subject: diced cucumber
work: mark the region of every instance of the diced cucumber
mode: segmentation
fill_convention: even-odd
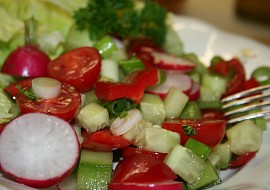
[[[112,168],[113,156],[112,152],[101,152],[93,151],[86,149],[82,149],[81,151],[80,160],[78,165],[77,178],[77,190],[107,190],[107,186],[110,180],[111,180],[112,172]]]
[[[106,35],[94,44],[94,47],[98,49],[99,52],[103,58],[107,58],[108,56],[112,54],[112,52],[116,50],[116,46],[114,42],[110,36]]]
[[[166,112],[166,119],[169,119],[178,118],[186,105],[188,101],[189,97],[180,90],[174,87],[171,87],[168,92],[164,100],[164,104]]]
[[[152,124],[143,120],[137,124],[135,125],[137,126],[132,127],[129,131],[123,134],[123,137],[134,145],[137,146],[142,146],[144,142],[144,128],[147,127],[152,127]]]
[[[119,61],[128,59],[126,52],[124,48],[118,48],[112,52],[109,56],[108,59],[115,60],[113,61],[119,62]]]
[[[180,113],[180,118],[183,119],[196,119],[201,117],[201,112],[199,107],[197,103],[198,102],[193,101],[189,101],[184,108],[181,114]]]
[[[177,145],[169,152],[164,161],[172,170],[184,180],[189,183],[193,183],[197,181],[206,165],[206,162],[202,159],[193,153],[192,152],[192,151],[187,148],[180,145]]]
[[[207,73],[204,73],[201,77],[201,85],[210,89],[216,94],[216,98],[217,96],[219,100],[221,96],[221,95],[225,93],[226,91],[227,80],[224,78],[218,75],[211,74]]]
[[[144,143],[143,148],[146,150],[154,152],[168,153],[173,147],[179,144],[180,144],[180,136],[178,133],[174,132],[161,128],[152,127],[150,128],[144,128]]]
[[[216,185],[220,184],[222,181],[219,176],[215,168],[208,162],[207,162],[205,167],[202,172],[201,175],[197,181],[193,183],[192,184],[188,183],[188,189],[190,190],[207,189]]]
[[[249,152],[253,152],[257,151],[260,147],[262,142],[262,136],[263,130],[255,124],[253,120],[247,120],[240,122],[230,128],[226,131],[226,135],[230,144],[231,151],[237,155],[241,155]]]
[[[94,102],[98,103],[99,100],[98,99],[95,94],[95,92],[93,89],[85,93],[83,93],[81,94],[82,104],[81,102],[81,107],[83,107],[88,104]]]
[[[127,74],[128,74],[134,71],[141,70],[145,68],[145,67],[142,61],[139,59],[135,57],[131,57],[130,59],[124,60],[119,61],[119,64],[122,69],[126,75]]]
[[[204,86],[200,86],[200,96],[197,102],[200,109],[213,108],[221,109],[220,108],[222,107],[222,103],[220,102],[220,98],[221,94],[217,93],[210,88]]]
[[[90,40],[89,36],[89,32],[86,30],[78,30],[76,24],[73,24],[70,28],[68,32],[67,37],[64,44],[64,49],[68,51],[69,50],[74,49],[80,47],[86,46],[90,47],[94,45],[95,41]]]
[[[193,71],[200,73],[198,74],[203,74],[208,72],[208,70],[206,66],[206,64],[202,63],[199,58],[195,53],[186,53],[180,56],[184,58],[185,58],[192,61],[192,62],[196,64],[195,70]]]
[[[179,37],[178,34],[173,28],[169,27],[166,34],[165,41],[163,45],[163,48],[166,49],[167,52],[173,54],[177,56],[180,56],[183,52],[183,46],[182,42]]]
[[[101,74],[100,72],[101,78],[105,78],[106,80],[119,81],[119,70],[118,63],[116,61],[109,59],[103,59],[102,61]]]
[[[227,142],[219,144],[213,148],[211,153],[208,158],[211,163],[218,169],[224,169],[228,168],[229,163],[232,157],[232,153],[230,149],[230,144]],[[220,160],[218,162],[218,158],[219,156]]]
[[[166,113],[163,101],[162,100],[158,95],[150,94],[145,93],[143,98],[140,104],[140,108],[139,108],[144,119],[145,120],[150,122],[154,124],[155,125],[160,125],[165,120],[166,114]]]
[[[94,132],[107,126],[109,126],[110,122],[108,110],[103,107],[100,105],[94,102],[92,102],[83,107],[79,112],[76,117],[76,119],[81,127],[82,127],[90,132]]]
[[[208,157],[211,151],[211,148],[208,146],[192,138],[189,138],[185,145],[185,147],[187,147],[189,149],[195,154],[200,157],[204,160],[206,160]]]

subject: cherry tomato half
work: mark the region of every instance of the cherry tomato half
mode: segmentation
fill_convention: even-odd
[[[130,143],[125,139],[121,136],[114,136],[110,130],[108,129],[104,129],[93,133],[90,133],[85,130],[82,133],[82,137],[84,137],[84,142],[83,140],[82,147],[85,148],[100,151],[110,151],[114,149],[120,148],[124,148],[130,145]]]
[[[100,73],[101,67],[101,57],[99,53],[95,48],[87,47],[83,47],[74,49],[63,54],[57,58],[51,61],[48,66],[48,76],[55,79],[59,80],[59,81],[68,83],[76,88],[81,93],[85,92],[91,89],[98,78]]]
[[[153,152],[145,150],[140,147],[127,147],[123,149],[122,150],[122,154],[124,159],[129,156],[131,156],[135,154],[145,154],[153,156],[156,158],[160,159],[161,161],[165,161],[164,160],[167,155],[166,153]]]
[[[80,93],[76,91],[73,87],[66,83],[62,83],[61,88],[61,92],[56,98],[50,99],[46,99],[40,98],[36,100],[29,99],[28,97],[21,93],[18,93],[16,97],[17,102],[20,110],[22,114],[27,113],[38,112],[45,113],[47,114],[56,116],[63,119],[67,121],[71,121],[75,116],[78,112],[81,104],[81,97]],[[28,83],[28,84],[30,86],[23,88],[28,90],[32,87],[32,83]]]
[[[247,153],[243,155],[237,155],[235,159],[231,160],[229,164],[229,167],[233,168],[242,166],[244,165],[251,160],[256,156],[256,152],[251,152]]]
[[[174,119],[176,120],[171,120],[165,121],[162,125],[162,127],[168,130],[179,133],[181,137],[181,144],[185,146],[185,144],[189,138],[193,138],[198,141],[207,145],[210,147],[213,147],[220,143],[223,138],[225,134],[226,125],[226,121],[224,120],[216,120],[200,119],[188,120]]]
[[[176,180],[177,176],[164,162],[152,156],[144,154],[135,154],[133,155],[128,157],[119,162],[120,163],[116,166],[112,179],[112,183],[147,183],[153,183],[171,181]]]
[[[32,79],[30,78],[25,78],[27,79],[20,80],[9,85],[3,89],[6,93],[7,93],[12,97],[16,97],[16,95],[20,93],[20,90],[16,87],[17,85],[21,87],[23,89],[30,88],[28,87],[32,85]]]

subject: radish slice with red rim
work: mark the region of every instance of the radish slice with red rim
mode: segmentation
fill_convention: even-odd
[[[154,64],[156,65],[160,68],[166,70],[179,71],[184,72],[188,72],[193,70],[196,66],[197,65],[189,60],[174,56],[164,52],[160,52],[154,51],[150,53],[152,54]]]
[[[76,165],[79,157],[80,146],[79,143],[78,138],[74,129],[69,123],[57,117],[41,113],[28,113],[30,114],[25,114],[18,117],[13,120],[5,127],[0,136],[0,165],[2,170],[7,174],[12,177],[18,182],[36,188],[45,188],[53,186],[59,183],[67,177],[72,172]]]
[[[198,82],[194,81],[193,82],[192,87],[189,93],[188,92],[189,99],[190,101],[195,100],[197,100],[199,98],[200,94],[200,84]]]
[[[179,89],[186,94],[190,94],[189,93],[192,88],[192,84],[193,82],[191,77],[186,74],[178,72],[166,72],[166,78],[165,82],[159,85],[148,87],[146,90],[146,92],[158,95],[162,98],[164,98],[171,87],[175,87]]]

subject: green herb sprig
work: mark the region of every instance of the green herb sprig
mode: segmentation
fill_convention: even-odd
[[[23,94],[31,100],[36,101],[38,99],[37,95],[33,92],[31,88],[26,90],[27,89],[23,89],[20,85],[16,85],[16,87],[20,92],[21,93]]]
[[[166,9],[153,1],[149,0],[145,0],[143,8],[137,8],[140,7],[136,5],[136,1],[130,0],[91,0],[86,7],[80,9],[75,12],[74,17],[75,22],[79,30],[87,30],[89,33],[90,39],[94,40],[98,40],[107,34],[117,36],[122,38],[131,39],[138,37],[143,37],[152,39],[155,42],[160,45],[164,43],[167,30],[166,23],[166,17],[167,13]]]

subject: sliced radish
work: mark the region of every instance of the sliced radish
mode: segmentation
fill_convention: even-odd
[[[185,59],[171,55],[165,52],[160,52],[154,51],[150,53],[153,57],[154,64],[158,66],[160,68],[166,70],[171,70],[175,71],[188,72],[193,70],[196,66],[196,64],[186,59]]]
[[[80,148],[78,139],[75,131],[69,123],[57,117],[41,113],[28,113],[20,116],[11,121],[2,132],[0,138],[0,167],[4,172],[18,182],[36,188],[45,188],[53,186],[59,183],[67,177],[74,169],[78,161]]]
[[[109,190],[184,190],[183,184],[182,182],[172,181],[168,181],[168,182],[150,183],[110,183],[109,186]]]
[[[186,74],[185,74],[178,72],[166,72],[166,78],[165,82],[159,85],[148,87],[146,90],[146,92],[158,95],[162,98],[164,98],[171,87],[174,87],[179,89],[186,94],[188,94],[192,88],[192,82],[193,84],[191,77]]]
[[[199,98],[200,94],[200,84],[197,82],[193,81],[191,90],[190,91],[187,95],[189,96],[189,100],[197,100]]]
[[[136,127],[138,123],[140,123],[143,119],[143,117],[138,109],[133,109],[128,111],[126,116],[123,118],[119,118],[119,117],[115,119],[111,125],[110,129],[111,129],[112,134],[117,136],[122,135],[127,132],[134,127]]]
[[[38,97],[46,99],[51,99],[57,97],[61,92],[61,82],[55,79],[44,77],[39,77],[41,78],[36,78],[32,80],[32,87],[33,91]]]

